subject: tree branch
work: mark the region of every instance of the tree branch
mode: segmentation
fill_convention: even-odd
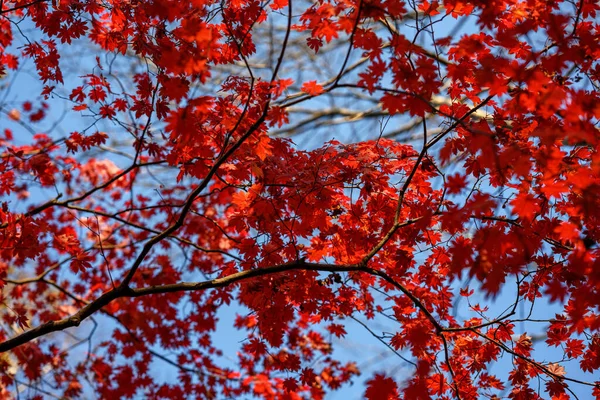
[[[51,321],[23,333],[0,344],[0,353],[8,351],[42,336],[69,328],[78,326],[83,321],[116,299],[129,297],[134,298],[154,294],[203,290],[228,286],[241,281],[257,277],[294,270],[340,272],[359,271],[370,272],[356,264],[348,265],[320,264],[316,263],[306,263],[301,260],[295,262],[257,269],[243,271],[220,278],[199,282],[187,282],[133,289],[123,285],[116,287],[85,306],[72,316],[56,321]]]

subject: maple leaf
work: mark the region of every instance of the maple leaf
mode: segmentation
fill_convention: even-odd
[[[95,102],[99,102],[105,100],[107,96],[106,92],[102,87],[98,87],[98,86],[91,89],[88,95],[91,100]]]
[[[327,328],[329,331],[337,337],[343,337],[346,335],[346,331],[343,325],[336,324],[332,324],[327,327]]]
[[[290,78],[286,78],[288,79],[281,79],[276,81],[274,86],[272,90],[275,97],[277,97],[281,96],[284,91],[290,86],[294,83],[294,80]]]
[[[562,221],[553,231],[558,234],[561,240],[568,242],[572,242],[575,240],[580,238],[580,232],[579,227],[575,224],[569,221]]]
[[[29,328],[29,321],[26,315],[19,314],[16,318],[16,322],[20,328],[24,330],[27,328]]]
[[[317,376],[311,368],[306,368],[302,370],[301,375],[301,382],[304,384],[311,386],[315,381],[317,377]]]
[[[308,47],[315,51],[316,54],[323,45],[323,43],[322,39],[318,38],[310,37],[312,38],[307,38],[307,43]]]
[[[296,391],[298,388],[298,382],[293,378],[289,378],[285,379],[283,384],[286,391],[291,392],[296,392]]]
[[[374,378],[373,378],[367,382],[367,388],[365,394],[365,398],[371,400],[385,400],[394,399],[398,397],[397,388],[395,381],[391,378],[381,374],[376,374]]]
[[[83,252],[76,255],[71,261],[70,266],[72,271],[76,273],[85,271],[87,269],[92,267],[91,261],[93,261],[93,257]]]
[[[566,349],[566,355],[571,358],[579,358],[583,353],[585,346],[582,340],[578,339],[568,339],[565,345]]]
[[[317,96],[323,93],[324,91],[323,87],[315,81],[308,81],[303,84],[301,88],[302,91],[312,96]]]
[[[548,371],[557,376],[561,377],[565,375],[566,373],[564,367],[556,363],[552,363],[547,366]]]
[[[112,106],[107,105],[103,105],[99,110],[99,114],[100,114],[102,118],[106,118],[110,119],[117,115]]]
[[[266,135],[261,135],[259,139],[256,144],[255,151],[260,160],[263,161],[270,155],[272,154],[272,151],[273,147],[270,143],[271,139]]]
[[[16,109],[12,109],[12,110],[8,112],[8,116],[11,120],[15,121],[19,121],[21,117],[20,112],[20,111]]]
[[[520,192],[510,203],[513,207],[513,211],[522,218],[526,220],[532,220],[540,211],[541,201],[532,195],[532,194]]]
[[[83,102],[87,96],[86,95],[83,86],[80,86],[72,90],[71,94],[69,96],[70,99],[75,101],[78,102]]]
[[[447,184],[446,186],[449,194],[458,194],[466,187],[467,183],[466,177],[462,175],[458,174],[454,174],[447,177]]]
[[[381,99],[383,107],[390,112],[391,115],[402,113],[407,109],[405,102],[404,96],[398,96],[387,93]]]
[[[427,15],[432,16],[439,14],[438,8],[440,7],[439,3],[436,1],[431,2],[431,3],[428,1],[424,1],[419,4],[419,8],[421,11]]]
[[[189,88],[189,81],[186,79],[181,77],[173,78],[167,77],[163,77],[160,79],[162,87],[160,91],[161,95],[171,100],[178,102],[187,96]]]

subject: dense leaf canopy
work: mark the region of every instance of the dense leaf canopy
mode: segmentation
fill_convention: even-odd
[[[212,398],[321,399],[359,379],[366,384],[355,395],[369,399],[599,398],[600,338],[600,48],[599,3],[594,0],[317,0],[4,0],[0,2],[0,289],[0,398]],[[399,369],[364,364],[372,355],[359,352],[348,358],[337,350],[358,328],[390,354]],[[245,340],[224,347],[222,338],[234,331]],[[166,380],[157,367],[174,371]],[[225,326],[225,314],[235,312],[236,316]]]

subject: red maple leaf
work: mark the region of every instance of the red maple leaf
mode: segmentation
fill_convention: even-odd
[[[532,194],[521,192],[509,203],[513,206],[513,212],[523,219],[528,220],[532,220],[540,211],[541,201],[532,195]]]
[[[398,398],[397,386],[394,380],[391,378],[381,374],[376,374],[373,379],[369,380],[367,383],[367,389],[365,393],[365,398],[372,400],[385,400],[394,399]]]
[[[324,92],[324,90],[322,86],[315,81],[308,81],[303,84],[301,88],[302,91],[312,96],[316,96]]]

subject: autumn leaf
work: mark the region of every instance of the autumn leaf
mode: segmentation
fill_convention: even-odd
[[[371,400],[386,400],[398,398],[397,386],[393,379],[380,374],[376,374],[375,377],[367,382],[367,389],[365,393],[365,398]]]
[[[312,38],[307,38],[307,43],[308,47],[315,51],[316,54],[323,45],[323,43],[322,39],[318,38],[314,38],[310,37]]]
[[[10,119],[14,121],[19,121],[21,117],[20,112],[18,109],[12,109],[7,114]]]
[[[541,201],[532,195],[532,194],[520,192],[510,203],[513,208],[513,212],[518,215],[522,218],[526,220],[532,220],[540,211]]]
[[[187,96],[189,88],[189,82],[185,79],[180,77],[174,78],[166,77],[162,77],[161,81],[162,85],[161,89],[161,94],[168,99],[178,102]]]
[[[556,363],[552,363],[547,366],[548,371],[557,376],[561,377],[565,375],[566,373],[564,367]]]
[[[318,96],[318,95],[323,93],[324,91],[323,87],[315,81],[308,81],[303,84],[301,88],[302,91],[312,96]]]
[[[448,194],[457,194],[461,192],[465,188],[467,184],[466,177],[462,175],[458,174],[454,174],[447,177],[447,186]]]
[[[270,139],[269,137],[265,135],[261,135],[258,141],[255,149],[256,153],[260,160],[264,161],[268,156],[272,154],[272,151],[273,147],[270,143]]]
[[[27,328],[29,328],[29,320],[26,315],[23,315],[21,314],[16,317],[16,322],[20,328],[24,330]]]
[[[569,221],[562,221],[554,230],[555,233],[559,235],[560,239],[566,242],[572,242],[575,240],[580,238],[580,233],[579,229],[577,225]]]

